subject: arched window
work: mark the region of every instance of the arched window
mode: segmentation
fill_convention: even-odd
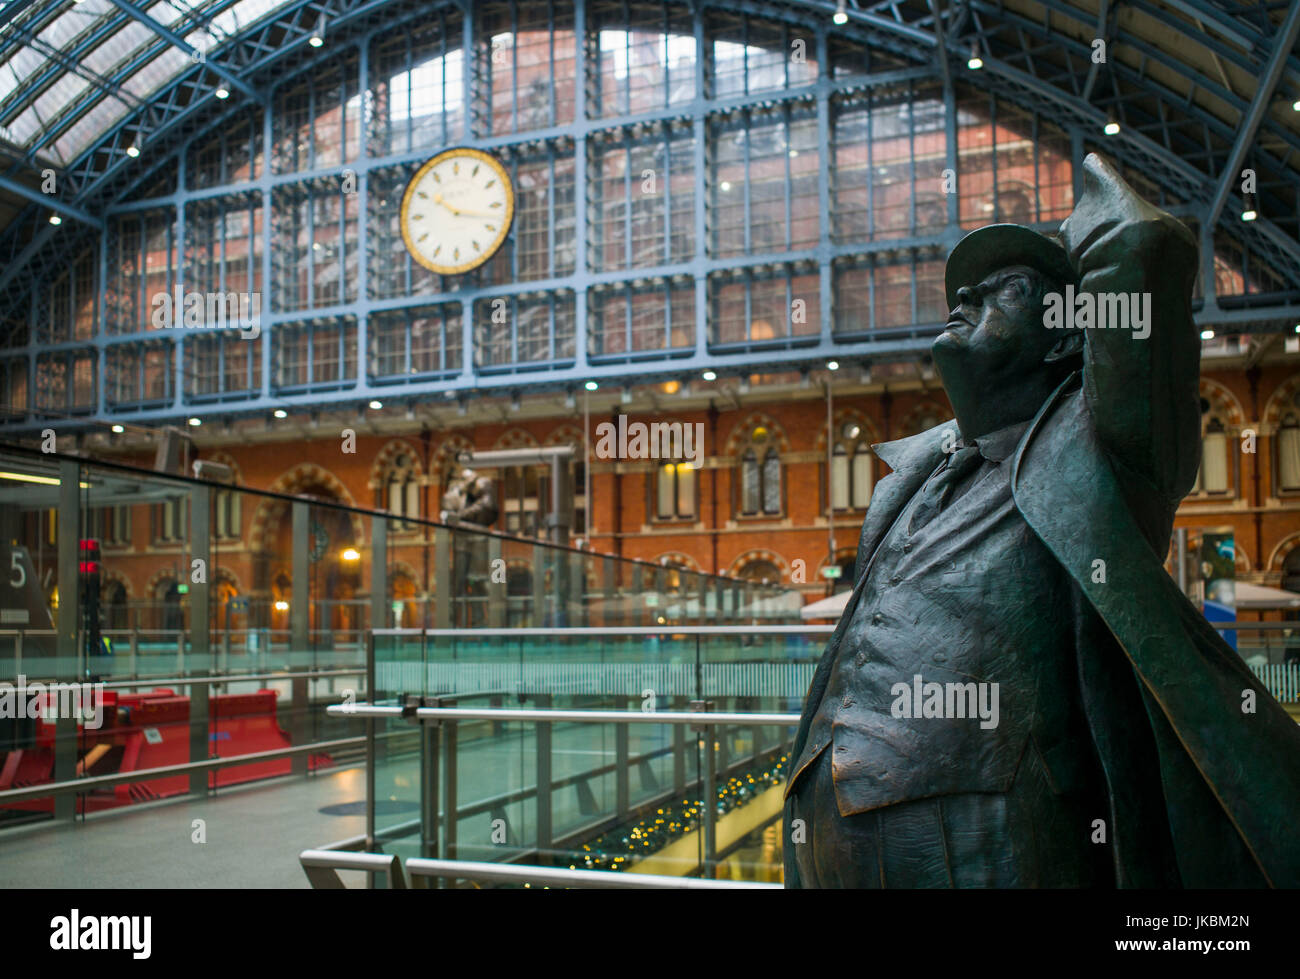
[[[850,510],[865,509],[869,503],[874,482],[872,454],[860,426],[855,421],[848,421],[840,428],[839,439],[832,450],[830,483],[831,489],[831,505],[834,510]]]
[[[752,430],[748,441],[740,455],[739,508],[740,515],[750,516],[761,515],[770,516],[782,514],[782,470],[780,457],[769,430],[764,424],[757,424]]]
[[[239,492],[233,489],[223,489],[216,492],[214,501],[215,519],[215,532],[217,537],[223,539],[238,539],[241,534],[241,505]]]
[[[153,509],[154,537],[155,543],[167,543],[178,542],[185,539],[188,522],[186,518],[187,497],[177,496],[168,498],[165,502],[155,504]]]
[[[773,585],[781,582],[781,571],[775,563],[769,560],[756,560],[748,563],[738,572],[738,577],[744,580],[756,583]]]
[[[1290,492],[1300,492],[1300,413],[1290,412],[1283,417],[1277,436],[1277,461],[1278,485],[1280,490]]]
[[[419,517],[419,485],[413,458],[406,454],[398,454],[390,464],[384,484],[384,505],[388,512],[399,518],[398,529],[411,529],[414,525],[414,520]]]
[[[1201,465],[1191,492],[1198,494],[1227,494],[1230,489],[1230,481],[1227,432],[1221,420],[1211,414],[1206,422],[1201,442],[1202,448]]]
[[[696,470],[690,462],[662,462],[655,472],[655,517],[661,520],[691,519],[696,515]]]

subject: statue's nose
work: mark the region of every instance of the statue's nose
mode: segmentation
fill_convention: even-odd
[[[959,306],[966,305],[975,305],[976,294],[973,289],[969,287],[960,287],[956,293]]]

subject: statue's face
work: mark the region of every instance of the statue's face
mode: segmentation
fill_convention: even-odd
[[[1039,370],[1055,339],[1053,333],[1044,326],[1042,296],[1049,287],[1038,271],[1026,266],[1012,266],[993,273],[981,282],[958,290],[958,305],[951,311],[947,327],[932,345],[933,357],[946,385],[959,377],[967,384],[994,385]]]

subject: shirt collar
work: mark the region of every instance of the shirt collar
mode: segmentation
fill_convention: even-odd
[[[974,441],[982,456],[990,462],[1001,463],[1015,451],[1032,420],[1027,420],[1022,422],[1013,424],[983,436],[977,437]]]

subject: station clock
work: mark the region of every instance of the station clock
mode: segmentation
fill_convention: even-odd
[[[401,202],[400,221],[404,244],[414,259],[427,268],[442,275],[460,274],[481,266],[499,250],[510,230],[515,211],[515,191],[508,172],[498,157],[473,148],[457,147],[443,151],[422,165],[409,182]]]

